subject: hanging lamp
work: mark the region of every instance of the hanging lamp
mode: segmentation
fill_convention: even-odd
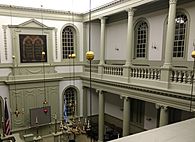
[[[90,66],[89,83],[90,99],[90,109],[89,114],[90,112],[89,116],[90,114],[90,120],[92,123],[92,117],[91,119],[92,111],[92,90],[91,75],[91,67],[92,61],[94,58],[94,53],[95,52],[91,51],[91,0],[89,0],[89,31],[88,29],[89,33],[89,38],[88,42],[89,41],[88,45],[89,51],[86,52],[86,57],[89,62]],[[89,120],[87,122],[86,130],[89,131],[91,130],[91,128]],[[91,140],[92,142],[92,139]]]
[[[16,90],[17,92],[16,83],[16,76],[15,78],[16,74],[16,73],[15,69],[16,71],[15,58],[16,58],[14,54],[12,56],[13,67],[13,71],[14,83],[14,88],[15,102],[16,105],[14,113],[16,116],[17,118],[19,116],[20,112],[18,108],[18,103],[17,96],[18,98],[17,94]],[[10,4],[10,13],[11,27],[12,25],[12,7]],[[12,44],[13,47],[13,38],[11,42]]]
[[[46,54],[44,50],[44,48],[42,48],[42,54],[41,52],[42,56],[42,58],[43,68],[42,66],[43,70],[43,86],[44,84],[43,89],[44,96],[43,105],[43,112],[46,113],[48,112],[48,108],[47,110],[46,106],[48,103],[47,99],[46,86],[46,82],[44,81],[46,81],[45,77],[46,79],[45,70],[45,62],[46,56],[45,58]],[[43,5],[41,5],[41,13],[42,27],[42,31],[41,35],[43,36]],[[42,46],[44,46],[43,44]]]
[[[16,87],[16,83],[15,72],[15,56],[14,55],[12,56],[13,62],[13,71],[14,83],[14,87],[15,101],[16,107],[14,113],[16,116],[17,118],[19,116],[20,112],[18,109],[18,103],[17,98],[17,94],[16,89],[17,91]]]

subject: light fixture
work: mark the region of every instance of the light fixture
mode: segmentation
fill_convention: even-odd
[[[91,51],[91,0],[89,0],[89,31],[88,29],[89,33],[89,38],[88,42],[89,41],[88,45],[89,51],[87,51],[86,56],[87,60],[89,61],[90,67],[89,83],[89,89],[90,93],[89,91],[90,97],[90,107],[89,107],[90,109],[89,114],[90,112],[89,116],[90,114],[90,121],[88,119],[86,129],[87,131],[91,131],[91,127],[90,122],[91,121],[92,123],[92,117],[91,119],[92,113],[92,90],[91,75],[91,63],[94,58],[94,53],[95,52]],[[92,137],[91,140],[92,142]]]
[[[15,72],[16,74],[15,67],[15,56],[14,55],[12,56],[13,62],[13,70],[14,84],[14,89],[15,99],[16,107],[14,113],[16,116],[17,117],[18,117],[20,113],[18,109],[17,95],[16,89],[17,91],[16,86],[16,81],[15,74],[16,76]]]
[[[13,67],[13,71],[14,83],[14,87],[15,101],[16,106],[15,109],[14,113],[16,116],[17,118],[19,116],[20,112],[18,109],[18,103],[17,96],[18,98],[17,94],[16,89],[17,91],[16,86],[16,76],[15,78],[16,74],[16,70],[15,72],[16,68],[15,61],[15,55],[12,56]],[[10,15],[11,27],[12,25],[12,7],[10,4]],[[11,44],[12,42],[12,47],[13,45],[13,38]]]
[[[43,60],[41,60],[43,64],[43,68],[42,66],[43,70],[43,86],[44,84],[43,89],[44,98],[43,103],[43,112],[46,113],[48,112],[48,108],[47,110],[46,105],[48,104],[47,100],[46,85],[46,81],[45,66],[45,62],[46,56],[45,58],[46,54],[44,50],[44,48],[42,48],[42,53],[41,51],[42,59]],[[42,28],[41,34],[43,37],[43,12],[42,14],[43,10],[43,5],[41,5],[42,10],[41,8],[41,14]],[[43,44],[42,46],[44,46]]]

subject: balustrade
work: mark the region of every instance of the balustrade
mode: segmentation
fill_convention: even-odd
[[[107,65],[105,66],[104,67],[104,71],[103,69],[104,74],[115,75],[119,76],[123,76],[123,67],[122,66],[114,65]]]
[[[170,78],[171,82],[180,83],[191,84],[192,82],[193,75],[191,70],[185,69],[177,69],[173,68],[171,72],[171,74]]]
[[[143,67],[131,67],[130,76],[134,78],[150,79],[159,80],[160,78],[160,68]]]
[[[161,70],[161,68],[157,67],[146,67],[141,66],[137,67],[134,66],[130,68],[129,73],[130,71],[130,76],[128,77],[135,78],[145,79],[156,80],[160,80]],[[170,72],[170,82],[177,83],[191,84],[192,82],[193,73],[192,70],[186,69],[176,68],[172,68]],[[103,68],[103,74],[111,75],[116,76],[123,76],[123,66],[117,65],[104,65]],[[92,64],[91,67],[91,71],[94,73],[98,73],[98,65],[96,64]],[[84,68],[85,72],[89,72],[90,70],[90,65],[85,65]]]

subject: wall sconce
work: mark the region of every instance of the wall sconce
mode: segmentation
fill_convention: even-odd
[[[152,119],[148,117],[149,118],[146,118],[147,121],[151,121]]]
[[[156,43],[154,41],[152,44],[152,48],[155,49],[157,49]]]
[[[119,48],[115,48],[116,51],[119,51]]]

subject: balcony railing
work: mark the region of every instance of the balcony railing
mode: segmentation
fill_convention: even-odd
[[[193,74],[192,70],[184,69],[179,69],[173,68],[171,72],[170,78],[171,82],[179,83],[190,84],[192,83]]]
[[[115,65],[105,65],[103,68],[103,73],[105,74],[119,76],[123,76],[123,66]]]
[[[150,79],[159,80],[160,80],[160,75],[161,71],[160,68],[144,67],[131,67],[130,76],[134,78]]]
[[[173,68],[167,71],[167,74],[162,74],[163,71],[165,71],[167,70],[159,67],[137,66],[132,66],[129,68],[124,67],[126,66],[120,65],[107,65],[99,66],[96,64],[92,64],[91,67],[91,71],[94,73],[105,75],[118,76],[131,78],[138,79],[150,80],[154,80],[165,81],[162,79],[166,78],[166,75],[170,77],[168,79],[167,81],[171,83],[190,84],[192,83],[193,74],[192,70],[188,69],[178,68]],[[85,65],[85,69],[84,67],[85,72],[89,72],[90,70],[90,66],[89,65]],[[127,70],[127,77],[126,75],[123,71]],[[102,72],[98,72],[100,71],[99,68],[102,68]]]

